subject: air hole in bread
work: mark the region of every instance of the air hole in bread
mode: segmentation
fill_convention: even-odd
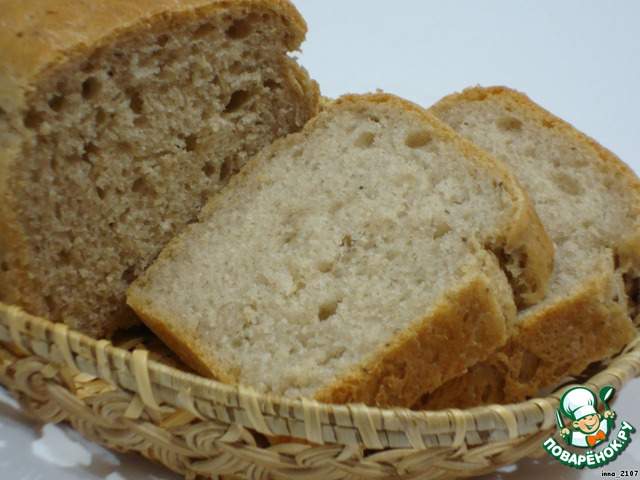
[[[144,102],[139,93],[134,91],[134,92],[130,93],[130,99],[129,106],[131,109],[135,114],[139,114],[143,113],[143,110]]]
[[[69,264],[71,260],[71,255],[69,251],[65,249],[63,249],[58,252],[58,258],[59,264]]]
[[[65,102],[65,98],[64,95],[56,95],[49,100],[48,104],[51,109],[55,112],[57,112],[61,111],[64,107]]]
[[[220,183],[225,184],[231,175],[232,173],[232,163],[231,159],[226,159],[222,164],[220,168],[219,177]]]
[[[118,142],[117,146],[117,151],[121,154],[130,154],[133,150],[131,143],[127,142]]]
[[[271,79],[268,79],[263,82],[263,85],[266,89],[273,90],[277,89],[279,85],[275,80]]]
[[[228,70],[229,74],[234,75],[241,75],[245,70],[245,65],[244,61],[240,60],[238,60],[234,62],[228,67]]]
[[[128,219],[130,211],[130,207],[127,207],[118,217],[118,221],[121,223],[128,221]]]
[[[10,268],[9,267],[9,266],[6,261],[5,263],[4,261],[2,262],[0,262],[0,270],[3,272],[8,272]]]
[[[247,37],[251,32],[253,28],[252,23],[247,19],[236,19],[233,23],[225,32],[228,38],[235,39],[241,39]]]
[[[303,156],[304,150],[303,148],[293,148],[291,151],[291,156],[294,158],[299,159]]]
[[[551,129],[552,127],[553,129],[553,123],[550,121],[546,119],[541,122],[543,127]]]
[[[136,279],[135,270],[135,266],[131,265],[130,264],[123,272],[121,276],[122,280],[123,280],[128,284],[132,282]]]
[[[341,202],[334,202],[329,206],[327,210],[329,214],[334,215],[344,207],[344,204]]]
[[[523,353],[522,362],[520,367],[520,371],[518,375],[518,380],[521,382],[527,382],[533,379],[536,373],[541,361],[539,357],[528,350]]]
[[[361,132],[354,143],[356,147],[367,148],[371,146],[374,142],[375,138],[375,134],[371,132]]]
[[[205,162],[203,166],[202,167],[202,172],[208,177],[210,177],[214,175],[216,170],[215,165],[211,162]]]
[[[630,315],[635,324],[637,325],[639,320],[637,316],[638,316],[640,305],[640,278],[636,277],[629,273],[623,273],[623,279],[628,305]],[[619,258],[617,254],[615,258]]]
[[[156,40],[157,45],[164,47],[168,42],[170,37],[166,34],[161,34]]]
[[[317,264],[317,270],[321,273],[328,273],[332,270],[334,265],[333,262],[329,261],[322,261]]]
[[[149,125],[149,121],[147,117],[145,116],[140,116],[134,120],[134,126],[141,128]]]
[[[34,109],[30,109],[25,115],[23,120],[24,126],[30,129],[38,129],[42,123],[44,119],[43,114]]]
[[[346,234],[348,235],[344,235],[341,241],[341,246],[346,247],[352,247],[355,242],[355,240],[350,236],[352,235]]]
[[[452,228],[448,223],[444,222],[439,222],[434,225],[434,229],[433,238],[437,239],[445,235],[451,231],[452,231]]]
[[[194,38],[201,38],[207,35],[215,30],[216,28],[213,24],[209,23],[204,23],[199,26],[194,32]]]
[[[131,189],[132,192],[140,193],[140,192],[144,191],[145,187],[145,181],[144,177],[138,177],[133,183]]]
[[[100,80],[92,76],[86,79],[82,84],[81,89],[81,94],[83,99],[88,100],[95,98],[99,93],[102,86]]]
[[[410,148],[418,148],[423,147],[427,145],[432,141],[433,137],[430,132],[425,130],[420,131],[412,132],[405,137],[405,145]]]
[[[231,96],[224,109],[224,113],[231,113],[236,111],[246,103],[249,99],[251,95],[249,91],[245,90],[236,90]]]
[[[593,227],[594,225],[594,221],[591,219],[585,219],[580,222],[580,226],[586,230],[587,230]]]
[[[522,128],[522,121],[519,120],[513,117],[503,117],[498,119],[496,123],[499,128],[503,131],[520,131]]]
[[[104,199],[106,195],[106,193],[104,189],[98,186],[96,186],[96,192],[97,196],[101,199]]]
[[[197,135],[195,134],[189,134],[185,139],[185,148],[187,152],[192,152],[196,150],[197,146]]]
[[[92,164],[92,156],[93,156],[99,152],[99,147],[97,147],[93,142],[89,142],[85,144],[83,149],[82,160],[88,163]]]
[[[584,187],[578,179],[565,172],[559,171],[553,175],[554,182],[559,189],[566,193],[570,195],[576,196],[581,195],[585,192]]]
[[[325,321],[335,314],[338,308],[339,300],[331,300],[331,301],[321,304],[318,311],[318,319],[321,321]]]
[[[99,107],[96,110],[95,118],[96,126],[98,126],[103,125],[106,121],[108,117],[106,113],[103,108]]]
[[[288,244],[292,242],[298,235],[298,232],[294,230],[286,232],[283,238],[283,242],[286,244]]]
[[[45,295],[43,298],[43,299],[46,304],[49,311],[55,311],[54,309],[55,305],[54,301],[51,295]]]

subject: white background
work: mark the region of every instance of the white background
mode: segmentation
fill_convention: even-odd
[[[427,107],[445,95],[472,85],[505,85],[524,91],[535,101],[596,139],[640,173],[640,2],[636,0],[599,1],[591,0],[503,0],[499,1],[371,0],[293,0],[310,27],[300,60],[320,84],[323,95],[335,97],[345,93],[362,93],[381,88]],[[68,429],[50,425],[43,428],[26,421],[17,412],[14,404],[0,389],[0,477],[13,480],[42,479],[173,480],[179,477],[136,456],[115,454],[84,440]],[[483,479],[493,480],[550,478],[584,480],[602,478],[602,470],[574,470],[544,457],[539,460],[525,460]],[[640,428],[640,380],[636,379],[618,395],[614,408],[619,417]],[[640,469],[640,435],[639,431],[627,450],[604,471],[618,473],[623,469]]]

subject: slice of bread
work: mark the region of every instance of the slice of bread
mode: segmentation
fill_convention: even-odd
[[[552,245],[516,179],[505,169],[420,108],[391,95],[373,94],[340,98],[307,124],[301,133],[290,135],[262,151],[203,210],[197,224],[192,224],[164,250],[157,261],[128,289],[128,302],[148,325],[194,368],[223,381],[248,385],[261,392],[310,397],[329,402],[361,402],[378,406],[412,405],[422,393],[461,373],[504,343],[518,304],[534,303],[544,294],[552,263]]]
[[[579,374],[591,363],[617,353],[636,333],[632,320],[637,316],[640,272],[640,182],[634,173],[614,155],[580,132],[535,104],[523,94],[507,88],[482,88],[478,87],[444,98],[429,110],[449,124],[460,134],[510,167],[527,191],[555,245],[555,266],[546,298],[541,302],[519,313],[515,328],[506,346],[459,378],[447,383],[419,403],[420,408],[468,407],[485,403],[522,401],[565,376]]]
[[[307,28],[296,10],[284,0],[191,0],[123,1],[46,0],[36,3],[6,0],[0,2],[0,253],[0,299],[56,321],[66,321],[74,329],[98,337],[137,321],[125,302],[124,293],[130,281],[141,273],[172,236],[193,220],[206,199],[228,181],[253,153],[282,135],[299,129],[319,106],[318,87],[288,54],[299,48]]]

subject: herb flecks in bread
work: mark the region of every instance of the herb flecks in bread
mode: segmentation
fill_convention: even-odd
[[[530,203],[511,174],[417,106],[391,95],[344,96],[308,123],[302,131],[279,140],[258,154],[203,210],[198,220],[172,241],[146,273],[129,287],[128,302],[154,331],[195,368],[223,381],[248,385],[260,391],[337,402],[361,402],[383,406],[412,404],[420,395],[459,374],[502,344],[516,314],[516,300],[527,305],[544,295],[552,261],[552,247]]]
[[[307,28],[290,3],[279,0],[221,2],[208,0],[108,1],[47,0],[31,6],[17,0],[5,0],[0,3],[0,173],[0,263],[0,299],[56,321],[67,321],[74,329],[99,337],[137,321],[124,302],[124,291],[132,279],[139,275],[173,235],[194,219],[198,210],[255,152],[279,136],[299,129],[315,111],[319,102],[317,86],[287,53],[299,48]]]
[[[505,347],[474,367],[465,375],[446,384],[420,402],[419,406],[429,408],[463,407],[496,402],[517,402],[537,394],[539,390],[569,375],[577,375],[591,363],[616,354],[637,334],[631,321],[638,315],[638,284],[640,276],[640,180],[621,160],[594,141],[532,102],[523,94],[503,87],[485,88],[478,87],[444,98],[429,110],[453,127],[457,132],[507,165],[526,189],[556,247],[555,264],[546,299],[520,312],[512,335]]]

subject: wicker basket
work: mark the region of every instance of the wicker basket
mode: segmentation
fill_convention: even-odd
[[[234,387],[209,380],[171,366],[166,351],[147,347],[157,341],[149,334],[113,342],[97,341],[70,330],[65,326],[28,315],[16,307],[0,304],[0,381],[18,399],[25,413],[40,422],[68,422],[86,437],[118,451],[136,451],[189,478],[223,476],[247,478],[317,479],[444,478],[483,475],[525,457],[542,455],[541,443],[556,430],[555,410],[561,391],[515,405],[479,407],[472,409],[416,412],[404,409],[379,409],[356,405],[330,405],[307,400],[257,394],[244,387]],[[640,372],[640,341],[638,337],[620,356],[598,367],[598,372],[584,383],[595,390],[607,384],[619,389]]]

